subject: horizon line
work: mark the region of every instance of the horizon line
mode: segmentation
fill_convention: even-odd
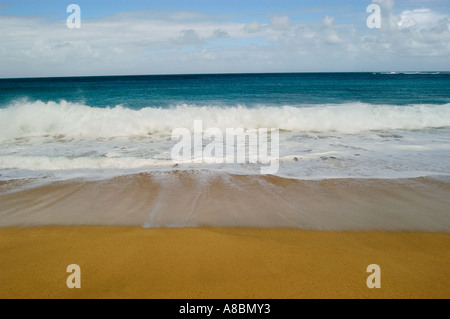
[[[420,74],[433,73],[437,74],[442,73],[450,73],[450,70],[421,70],[423,71],[415,70],[409,70],[405,71],[395,70],[387,70],[385,71],[305,71],[283,72],[225,72],[190,73],[165,73],[143,74],[122,74],[100,75],[72,75],[50,76],[7,77],[0,77],[0,80],[27,79],[39,79],[62,78],[78,78],[101,77],[117,77],[148,76],[187,76],[210,75],[247,75],[270,74],[318,74],[351,73],[371,73],[378,74],[376,73],[387,74]]]

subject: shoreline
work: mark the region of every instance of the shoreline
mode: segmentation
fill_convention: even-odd
[[[450,182],[448,178],[433,178],[423,177],[407,179],[348,179],[302,180],[283,178],[274,176],[246,175],[236,175],[207,171],[180,171],[176,172],[143,173],[96,181],[75,180],[59,182],[28,188],[13,182],[0,185],[0,227],[21,227],[55,225],[67,226],[94,225],[117,226],[141,226],[147,228],[174,227],[230,227],[291,228],[337,231],[366,231],[370,230],[439,232],[450,233]],[[7,191],[18,187],[13,193]]]
[[[2,257],[0,261],[1,298],[83,298],[91,299],[100,298],[191,299],[241,299],[366,298],[372,299],[383,298],[450,298],[450,272],[448,265],[450,258],[450,234],[435,233],[370,231],[362,232],[338,232],[289,229],[223,228],[208,227],[171,229],[167,228],[146,229],[137,227],[101,226],[47,226],[23,228],[1,228],[0,233]],[[66,285],[67,274],[66,267],[70,264],[80,265],[81,288],[69,289]],[[366,269],[369,264],[379,264],[381,288],[367,288],[366,281],[369,274]]]

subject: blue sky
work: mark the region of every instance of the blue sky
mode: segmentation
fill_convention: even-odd
[[[79,5],[86,11],[84,13],[86,18],[98,18],[114,14],[118,12],[148,10],[191,11],[215,14],[253,15],[263,15],[268,13],[281,12],[305,11],[309,16],[313,8],[328,9],[332,10],[341,7],[351,7],[356,8],[360,5],[355,5],[355,1],[343,0],[339,1],[339,6],[336,6],[336,0],[318,0],[314,1],[282,0],[275,1],[269,0],[230,0],[226,1],[220,0],[128,0],[65,0],[56,1],[54,0],[16,0],[2,2],[5,6],[2,13],[17,15],[29,15],[50,14],[63,19],[66,15],[64,10],[68,4],[75,3]],[[361,7],[365,8],[361,1]]]
[[[78,75],[212,73],[247,72],[285,72],[450,70],[450,2],[446,0],[320,0],[312,1],[290,0],[230,0],[226,1],[210,0],[89,0],[0,0],[0,77],[69,76]],[[66,7],[73,2],[81,7],[81,29],[68,29]],[[373,3],[381,8],[381,29],[367,28],[367,6]]]

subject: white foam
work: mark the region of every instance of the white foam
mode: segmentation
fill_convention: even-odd
[[[169,134],[174,128],[181,127],[192,129],[194,120],[202,120],[205,128],[216,127],[223,129],[228,127],[259,128],[277,128],[281,130],[300,132],[335,132],[353,134],[365,131],[403,129],[410,130],[441,127],[450,127],[450,104],[436,105],[410,105],[406,106],[388,105],[374,105],[362,103],[350,103],[337,105],[329,104],[297,107],[293,106],[276,107],[262,106],[251,108],[240,106],[226,108],[215,106],[180,105],[166,109],[149,107],[138,110],[129,109],[118,106],[111,108],[96,108],[81,104],[65,102],[28,102],[20,101],[0,110],[0,141],[40,136],[107,138],[121,136],[147,136],[158,133]]]
[[[173,165],[173,162],[169,160],[164,161],[145,158],[127,157],[106,158],[104,157],[83,157],[75,158],[59,156],[58,157],[44,156],[0,156],[0,168],[17,169],[52,170],[58,171],[59,170],[95,169],[99,170],[114,169],[131,169],[162,166],[168,166]]]
[[[235,174],[260,174],[259,165],[235,164],[177,164],[171,160],[171,150],[176,142],[170,139],[173,128],[181,127],[193,129],[194,120],[202,120],[204,130],[211,127],[217,127],[221,129],[242,127],[246,129],[267,128],[276,128],[280,129],[279,170],[276,175],[293,178],[314,179],[341,177],[380,177],[395,178],[450,174],[450,104],[438,105],[412,105],[404,106],[351,103],[338,105],[294,106],[275,107],[263,106],[248,108],[241,106],[226,108],[216,106],[202,107],[180,105],[166,109],[150,107],[138,110],[127,109],[120,106],[102,109],[63,101],[46,103],[21,101],[0,110],[0,180],[19,178],[40,178],[44,176],[59,179],[78,177],[107,177],[144,171],[205,169],[224,171]]]

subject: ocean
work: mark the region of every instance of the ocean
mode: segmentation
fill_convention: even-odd
[[[103,179],[130,174],[166,171],[216,171],[242,175],[260,174],[259,164],[248,162],[207,163],[203,161],[175,163],[170,153],[178,141],[170,137],[175,128],[184,128],[193,131],[195,121],[202,121],[203,129],[216,128],[224,131],[228,128],[242,128],[247,131],[265,128],[279,130],[279,149],[276,176],[297,179],[315,180],[335,178],[401,178],[450,175],[450,72],[420,72],[414,73],[376,72],[372,73],[319,73],[115,76],[11,79],[0,79],[0,181],[32,179],[46,182],[75,179]]]

